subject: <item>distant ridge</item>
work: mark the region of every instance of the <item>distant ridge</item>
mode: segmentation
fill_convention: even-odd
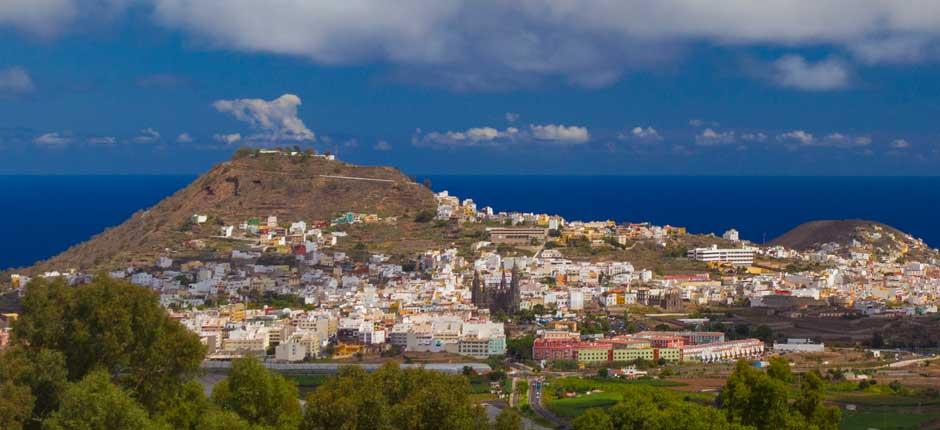
[[[148,209],[140,210],[120,225],[110,228],[86,241],[34,266],[33,270],[47,270],[54,268],[94,269],[124,267],[135,262],[153,261],[168,248],[192,239],[196,230],[203,236],[216,234],[221,225],[234,225],[253,217],[277,216],[280,222],[297,221],[328,220],[340,213],[350,212],[375,213],[383,217],[404,217],[410,220],[420,211],[436,209],[433,193],[395,168],[387,167],[358,166],[309,154],[292,155],[241,150],[230,160],[216,165],[187,186]],[[203,225],[187,226],[194,214],[207,215],[210,221]]]

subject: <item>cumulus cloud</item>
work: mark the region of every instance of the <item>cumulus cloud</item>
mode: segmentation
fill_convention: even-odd
[[[184,133],[179,134],[176,139],[177,144],[178,143],[190,143],[194,141],[194,140],[190,134],[184,132]]]
[[[298,108],[301,104],[301,98],[292,94],[284,94],[276,99],[268,101],[261,99],[249,99],[219,100],[213,103],[213,107],[220,112],[231,114],[234,118],[247,124],[259,133],[248,137],[249,140],[258,140],[271,142],[284,141],[315,141],[315,134],[305,126],[303,122],[298,116]]]
[[[479,127],[468,129],[464,131],[429,132],[425,134],[419,128],[411,141],[417,146],[473,147],[478,146],[494,146],[503,143],[509,143],[515,141],[520,135],[520,129],[513,127],[509,127],[504,130],[500,130],[490,127]]]
[[[21,67],[14,66],[0,70],[0,94],[21,94],[31,92],[35,90],[35,86],[33,80],[26,70]]]
[[[911,147],[911,145],[907,140],[903,139],[897,139],[893,141],[892,140],[891,147],[894,149],[907,149]]]
[[[663,139],[657,130],[649,126],[645,127],[637,126],[627,132],[623,132],[618,135],[619,140],[630,140],[645,141],[649,142],[654,141],[660,141]]]
[[[507,112],[505,116],[506,121],[510,123],[515,123],[520,117],[519,113]]]
[[[787,132],[776,135],[776,140],[785,144],[791,149],[799,147],[815,147],[828,148],[861,149],[869,146],[872,142],[871,137],[864,135],[859,135],[855,136],[838,132],[831,133],[824,136],[818,137],[813,134],[803,130],[794,130]]]
[[[140,131],[138,135],[132,138],[132,141],[136,143],[151,143],[159,140],[161,136],[159,132],[151,128],[147,128]]]
[[[794,130],[777,135],[776,140],[783,142],[794,142],[798,143],[802,145],[809,145],[813,144],[816,140],[815,136],[812,134],[802,130]]]
[[[472,128],[462,131],[431,132],[425,133],[419,128],[412,139],[412,143],[417,146],[458,147],[472,147],[495,146],[518,143],[582,144],[590,140],[590,133],[586,127],[549,124],[544,125],[532,124],[526,129],[511,127],[501,130],[491,127],[480,127]]]
[[[50,36],[60,32],[62,28],[77,15],[77,4],[75,0],[5,0],[0,3],[0,26],[8,25],[26,32],[42,36]]]
[[[38,145],[54,147],[55,146],[62,146],[71,143],[73,139],[69,136],[61,134],[57,132],[43,134],[33,139],[33,142]]]
[[[850,81],[850,73],[848,67],[841,59],[830,58],[814,63],[808,62],[800,55],[786,55],[773,63],[773,78],[778,85],[801,90],[816,91],[836,90],[847,87]]]
[[[549,124],[547,125],[530,125],[530,129],[534,138],[539,140],[566,143],[578,144],[587,142],[591,137],[586,127]]]
[[[669,62],[695,51],[695,46],[817,48],[846,52],[865,62],[924,59],[940,38],[940,14],[934,0],[887,1],[883,0],[795,0],[749,1],[651,0],[582,2],[534,0],[469,0],[439,1],[435,0],[279,1],[274,3],[254,0],[135,0],[161,26],[182,32],[188,39],[206,47],[302,57],[324,65],[389,63],[399,76],[466,89],[529,85],[545,78],[560,78],[578,86],[601,86],[615,83],[624,73]],[[119,13],[133,0],[5,0],[0,3],[0,25],[42,35],[52,35],[80,26],[82,18]]]
[[[695,144],[701,146],[716,146],[736,143],[737,139],[734,131],[719,132],[707,127],[706,129],[699,134],[695,136]]]
[[[379,140],[373,147],[374,150],[379,151],[386,152],[392,150],[392,147],[387,141],[383,140]]]
[[[576,85],[601,86],[616,82],[626,71],[670,60],[687,51],[681,48],[702,42],[732,46],[813,47],[824,46],[845,50],[909,34],[935,41],[940,33],[940,16],[931,0],[898,1],[860,0],[851,2],[806,0],[761,2],[676,0],[643,0],[622,2],[518,1],[461,1],[405,0],[401,1],[361,0],[352,8],[337,1],[293,2],[275,7],[251,0],[153,0],[157,20],[167,27],[179,29],[213,46],[253,52],[265,52],[305,57],[324,64],[386,62],[408,70],[426,71],[454,86],[482,87],[497,81],[521,84],[543,77],[561,77]]]
[[[214,134],[213,139],[219,142],[227,144],[233,144],[242,140],[241,134],[237,133],[232,133],[228,134]]]

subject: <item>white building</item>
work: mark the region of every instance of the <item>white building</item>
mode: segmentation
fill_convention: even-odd
[[[743,266],[748,266],[752,264],[756,250],[750,247],[722,249],[718,248],[716,244],[706,248],[696,248],[688,251],[688,257],[695,260],[706,262],[717,262]]]
[[[777,352],[824,352],[824,343],[812,343],[809,339],[793,338],[789,338],[786,343],[773,343],[773,350]]]
[[[722,236],[723,238],[730,241],[735,242],[740,242],[739,233],[736,229],[728,229]]]

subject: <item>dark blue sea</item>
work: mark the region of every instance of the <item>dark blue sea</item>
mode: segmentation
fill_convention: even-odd
[[[739,229],[742,237],[757,242],[768,240],[803,222],[818,219],[865,218],[887,223],[924,239],[933,246],[940,246],[940,177],[692,177],[464,176],[417,175],[419,180],[427,177],[436,191],[445,189],[462,198],[472,197],[480,207],[489,205],[497,210],[543,212],[560,215],[572,220],[606,219],[683,226],[696,233],[721,232],[729,228]],[[0,268],[24,266],[54,255],[108,227],[118,224],[139,209],[149,207],[193,180],[194,176],[123,176],[0,176],[0,221],[5,233],[0,241]]]

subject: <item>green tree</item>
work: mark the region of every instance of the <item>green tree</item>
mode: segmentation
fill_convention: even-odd
[[[67,373],[63,354],[57,351],[42,349],[32,352],[17,345],[0,354],[0,381],[8,382],[18,387],[25,387],[29,390],[31,406],[30,416],[33,418],[24,424],[26,429],[38,428],[41,421],[58,408],[60,397],[67,384]],[[10,398],[20,402],[24,399],[14,395]],[[12,390],[12,385],[7,387]]]
[[[785,358],[777,356],[778,357],[772,357],[769,361],[769,366],[767,370],[767,375],[772,378],[783,382],[789,384],[793,382],[793,376],[790,369],[789,363]]]
[[[725,386],[720,395],[720,403],[726,414],[728,421],[754,427],[759,430],[794,429],[800,428],[798,422],[794,422],[794,416],[791,412],[788,400],[789,385],[781,380],[773,378],[749,365],[745,360],[737,363],[735,370],[728,379]]]
[[[533,346],[535,337],[532,335],[526,335],[509,339],[507,342],[507,353],[514,358],[518,360],[531,360],[532,358]]]
[[[194,380],[186,383],[173,398],[164,400],[159,408],[160,412],[159,417],[161,421],[170,425],[173,429],[182,430],[200,430],[204,428],[203,418],[214,406],[205,395],[202,384]]]
[[[243,358],[233,361],[230,375],[214,387],[211,398],[214,403],[224,410],[233,412],[250,423],[278,429],[295,429],[301,420],[301,410],[297,388],[293,383],[277,373],[270,372],[254,358]]]
[[[523,430],[523,424],[521,416],[513,409],[508,407],[501,410],[501,411],[497,417],[494,426],[494,430]]]
[[[263,427],[253,426],[233,412],[229,411],[224,411],[217,409],[210,409],[203,414],[199,419],[197,429],[200,430],[263,430]]]
[[[0,428],[11,430],[21,430],[31,418],[35,400],[31,393],[30,387],[22,384],[18,384],[12,380],[3,378],[0,382]]]
[[[841,412],[838,408],[825,406],[823,402],[823,380],[817,372],[813,371],[802,374],[800,380],[800,395],[795,400],[793,406],[796,410],[800,412],[806,421],[820,430],[838,430],[841,419]]]
[[[337,377],[332,378],[309,395],[301,430],[371,430],[392,429],[411,430],[447,428],[457,430],[476,430],[489,427],[481,407],[473,403],[469,396],[469,384],[463,375],[449,375],[417,369],[401,369],[395,364],[391,363],[370,374],[357,367],[343,368]]]
[[[149,419],[146,411],[125,392],[119,387],[111,383],[109,375],[105,371],[99,370],[90,373],[80,381],[69,386],[63,394],[60,408],[43,424],[43,430],[154,430],[162,428]]]
[[[590,408],[572,421],[572,426],[574,430],[613,430],[614,428],[610,416],[601,409],[597,408]]]
[[[153,292],[126,282],[102,276],[79,288],[68,287],[62,280],[48,281],[35,279],[27,287],[23,302],[22,316],[14,325],[14,335],[16,342],[34,352],[46,349],[60,352],[64,355],[69,381],[80,380],[93,369],[102,368],[152,412],[162,399],[172,397],[182,384],[197,373],[205,351],[197,336],[169,317]]]

